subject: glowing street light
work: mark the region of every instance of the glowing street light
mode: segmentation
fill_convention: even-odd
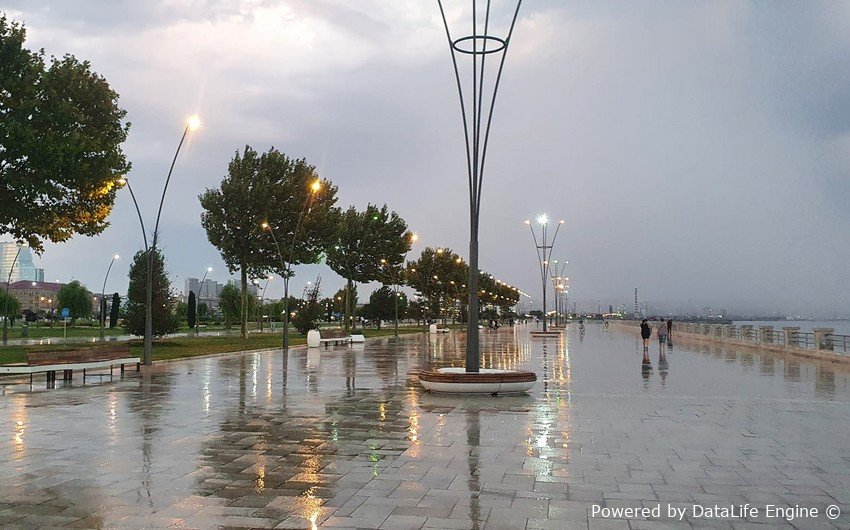
[[[564,224],[564,220],[560,220],[557,225],[553,236],[551,242],[548,241],[548,218],[545,213],[535,218],[540,225],[541,235],[541,240],[538,239],[533,226],[529,221],[524,222],[529,226],[535,245],[540,265],[540,269],[543,293],[543,332],[548,331],[547,320],[547,280],[550,275],[550,263],[552,250],[560,228]]]

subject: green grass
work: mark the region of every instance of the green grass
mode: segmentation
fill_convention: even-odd
[[[154,341],[153,356],[154,361],[196,357],[205,355],[271,348],[278,348],[282,345],[280,333],[270,334],[251,334],[244,340],[238,334],[221,337],[178,337]],[[79,344],[24,346],[9,346],[0,348],[0,364],[26,362],[26,352],[31,351],[55,351],[87,347],[90,343]],[[391,326],[380,330],[371,329],[358,331],[368,338],[390,336],[394,334]],[[140,339],[128,342],[132,356],[143,357],[143,343]],[[427,329],[422,327],[403,327],[399,329],[399,334],[421,333]],[[306,343],[306,338],[299,336],[291,336],[290,346],[302,345]]]

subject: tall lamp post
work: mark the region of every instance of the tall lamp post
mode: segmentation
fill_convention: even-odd
[[[552,283],[555,296],[555,319],[558,326],[561,324],[561,313],[563,310],[562,299],[562,295],[567,285],[563,282],[570,280],[564,276],[564,274],[568,261],[559,262],[559,260],[552,260],[552,269],[550,272],[550,276]]]
[[[3,318],[3,324],[2,339],[3,345],[6,345],[8,341],[8,320],[9,318],[7,314],[9,310],[10,288],[11,277],[14,267],[23,248],[28,246],[28,242],[23,242],[19,244],[17,251],[10,267],[7,279],[5,292]]]
[[[105,293],[105,289],[109,274],[113,265],[115,261],[119,259],[119,255],[115,254],[113,257],[108,267],[103,283],[101,296],[100,303],[100,340],[104,342],[104,332],[106,313]]]
[[[145,365],[152,365],[152,313],[153,275],[152,270],[153,258],[152,254],[155,252],[158,239],[158,229],[165,196],[175,164],[183,144],[189,132],[197,129],[202,125],[198,116],[191,116],[187,121],[182,135],[168,172],[161,197],[151,244],[149,248],[140,208],[127,177],[122,177],[117,181],[122,184],[126,184],[129,190],[137,212],[142,230],[145,247],[147,265],[144,344],[144,356],[143,361]]]
[[[486,10],[478,6],[485,3],[481,0],[472,0],[472,34],[458,38],[452,37],[442,0],[437,0],[443,21],[452,59],[461,108],[466,150],[470,214],[470,225],[467,342],[465,372],[478,372],[480,362],[478,320],[479,307],[478,292],[479,269],[478,264],[478,241],[481,198],[485,162],[495,102],[507,53],[522,1],[518,0],[507,35],[503,38],[490,34],[490,0],[486,0]],[[472,70],[471,82],[465,93],[458,63],[458,56],[471,58]],[[485,88],[486,59],[491,56],[498,66],[495,72],[491,71],[492,87]]]
[[[261,334],[263,331],[263,322],[264,318],[262,314],[264,299],[265,301],[265,293],[269,283],[273,276],[269,274],[264,285],[260,296],[258,313],[259,321],[259,330]],[[259,287],[259,280],[255,280],[255,284]]]
[[[308,210],[310,204],[315,196],[321,189],[321,181],[317,178],[310,186],[310,190],[307,198],[303,206],[294,230],[289,254],[289,261],[286,260],[273,230],[270,224],[266,222],[261,223],[261,227],[269,232],[272,238],[281,262],[282,272],[282,276],[284,287],[284,304],[282,350],[288,351],[289,306],[289,297],[288,290],[289,280],[292,275],[292,271],[291,266],[294,255],[294,248],[299,230],[303,219]]]
[[[543,296],[543,332],[548,331],[547,320],[547,278],[549,277],[551,253],[560,228],[566,221],[560,220],[557,224],[554,234],[550,242],[548,238],[548,219],[546,215],[542,214],[535,219],[540,226],[541,236],[539,240],[529,219],[524,222],[529,226],[533,238],[540,263],[540,268]]]

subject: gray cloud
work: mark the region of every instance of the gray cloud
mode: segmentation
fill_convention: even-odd
[[[830,2],[755,4],[740,2],[689,3],[575,2],[548,1],[525,5],[508,61],[495,119],[483,204],[482,267],[539,297],[531,239],[522,221],[541,211],[568,220],[555,254],[570,261],[571,285],[580,304],[629,303],[634,286],[654,305],[675,308],[710,306],[759,311],[850,313],[850,303],[840,289],[848,284],[848,130],[850,69],[844,57],[850,36],[846,5]],[[390,203],[422,236],[422,245],[447,245],[465,255],[468,229],[462,134],[450,63],[435,3],[322,0],[283,2],[13,2],[7,9],[28,22],[32,46],[91,59],[121,95],[133,126],[127,148],[134,165],[134,184],[150,220],[184,116],[200,111],[205,125],[179,160],[163,221],[169,269],[179,278],[199,274],[211,263],[222,280],[225,268],[200,228],[197,194],[218,183],[233,152],[247,143],[263,150],[273,145],[294,156],[305,156],[339,186],[342,204]],[[113,251],[128,255],[141,245],[130,198],[121,197],[104,236],[50,246],[41,261],[50,279],[76,277],[97,286]],[[294,290],[320,272],[329,291],[342,283],[327,268],[301,267]],[[111,288],[124,291],[125,280],[116,278]]]

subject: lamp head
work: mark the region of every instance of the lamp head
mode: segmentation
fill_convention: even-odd
[[[541,225],[545,225],[548,223],[548,219],[546,215],[547,214],[542,214],[536,218],[537,222]]]
[[[564,224],[565,222],[565,220],[561,219],[560,221],[559,219],[559,224]]]
[[[125,177],[121,177],[116,180],[117,184],[122,185],[120,186],[126,185],[128,181],[127,180]]]
[[[313,193],[317,193],[321,190],[322,186],[321,182],[318,178],[311,184],[310,188]]]
[[[116,260],[117,260],[121,257],[117,254],[115,255],[114,255],[113,259]]]
[[[418,239],[418,234],[414,233],[412,233],[410,237],[410,241],[411,243],[415,243]]]
[[[260,226],[264,229],[269,229],[269,224],[266,222],[262,222]]]
[[[187,119],[186,124],[188,130],[193,131],[197,130],[201,125],[200,119],[198,115],[192,115]]]
[[[212,272],[213,270],[213,268],[212,267],[208,267],[207,270],[207,272]]]

